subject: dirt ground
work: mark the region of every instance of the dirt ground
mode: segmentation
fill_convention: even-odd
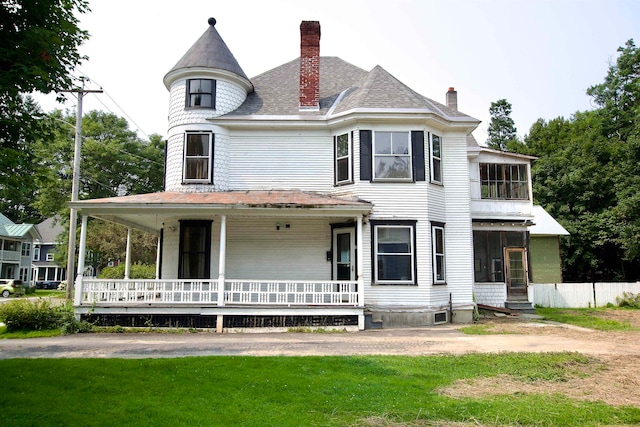
[[[562,394],[572,398],[590,401],[601,401],[607,404],[617,406],[633,406],[640,407],[640,351],[634,354],[620,355],[605,355],[591,356],[592,362],[587,365],[571,366],[573,373],[566,381],[521,381],[506,375],[497,378],[485,378],[458,382],[440,392],[452,397],[468,397],[491,394],[546,393],[550,395]],[[532,321],[524,321],[520,318],[486,316],[478,322],[487,326],[491,333],[544,335],[565,337],[569,339],[590,340],[609,348],[637,346],[640,350],[640,310],[609,310],[598,314],[599,317],[629,323],[636,331],[598,331],[565,325]]]

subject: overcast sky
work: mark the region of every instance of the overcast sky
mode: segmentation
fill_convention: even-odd
[[[603,81],[610,62],[616,58],[616,49],[631,38],[640,44],[640,0],[447,0],[315,0],[244,0],[240,1],[188,0],[177,2],[150,0],[90,0],[91,13],[81,16],[81,28],[88,30],[91,37],[80,50],[90,58],[78,69],[92,80],[88,88],[105,90],[105,94],[85,96],[84,111],[105,110],[128,118],[141,137],[155,133],[164,135],[167,127],[168,93],[162,82],[164,76],[206,30],[208,17],[216,17],[216,28],[249,78],[299,57],[299,25],[302,20],[318,20],[321,25],[321,56],[337,56],[367,71],[378,64],[417,92],[444,104],[447,89],[454,86],[458,93],[459,110],[483,121],[474,135],[481,142],[486,141],[490,103],[505,97],[513,106],[512,115],[520,137],[527,134],[532,123],[541,118],[548,120],[592,108],[586,89]],[[60,107],[49,97],[36,97],[46,112],[56,107],[75,110],[74,99]]]

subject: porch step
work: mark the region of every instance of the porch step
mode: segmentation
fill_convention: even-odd
[[[534,308],[532,303],[528,301],[506,301],[505,303],[505,307],[510,310],[516,310],[520,312],[529,313],[535,313],[535,308]]]

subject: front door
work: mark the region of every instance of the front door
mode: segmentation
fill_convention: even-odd
[[[505,248],[506,271],[507,299],[510,300],[528,300],[527,286],[526,253],[524,248]]]
[[[333,230],[333,276],[334,280],[345,281],[355,281],[355,228],[341,228]]]

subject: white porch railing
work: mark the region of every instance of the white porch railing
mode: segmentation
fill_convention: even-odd
[[[284,281],[262,280],[225,280],[224,300],[218,305],[218,280],[163,280],[95,279],[83,278],[75,285],[80,287],[79,300],[75,304],[90,305],[126,305],[134,303],[156,303],[166,305],[198,304],[222,306],[226,305],[265,306],[359,306],[359,300],[356,281]]]

